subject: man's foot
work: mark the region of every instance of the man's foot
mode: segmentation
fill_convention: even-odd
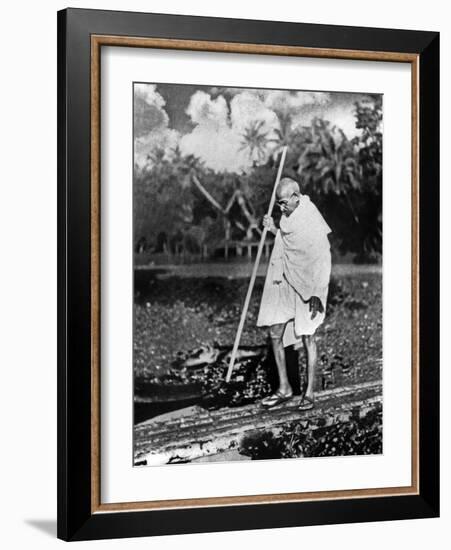
[[[292,390],[289,394],[285,394],[278,390],[273,394],[266,397],[260,402],[261,406],[265,408],[271,408],[281,404],[293,398],[293,394]]]
[[[301,401],[298,408],[299,410],[304,411],[310,410],[314,408],[314,400],[313,396],[309,397],[311,396],[304,395],[301,399]]]

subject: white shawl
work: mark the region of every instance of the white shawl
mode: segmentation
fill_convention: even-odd
[[[304,301],[308,301],[313,296],[318,296],[318,292],[328,286],[330,275],[330,260],[330,243],[326,235],[332,231],[318,210],[307,195],[301,195],[299,204],[289,217],[283,215],[280,221],[279,241],[282,245],[276,253],[281,260],[284,275],[293,288],[300,294]]]
[[[296,292],[293,308],[296,312],[294,320],[288,323],[284,335],[284,346],[299,343],[301,334],[312,334],[324,319],[331,268],[330,245],[327,235],[332,231],[318,210],[307,195],[301,195],[297,208],[288,216],[282,216],[280,223],[280,228],[277,232],[269,264],[257,325],[264,326],[278,323],[279,314],[275,300],[279,291],[278,287],[273,285],[275,281],[282,281],[283,277]],[[307,302],[313,296],[317,296],[321,301],[324,309],[324,313],[316,315],[315,319],[311,321]]]

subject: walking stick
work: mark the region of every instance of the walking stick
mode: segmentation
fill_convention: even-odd
[[[226,382],[230,382],[230,380],[233,369],[240,340],[251,297],[264,244],[268,228],[264,227],[261,237],[253,269],[244,304],[232,351],[232,352],[226,377]],[[276,190],[280,180],[284,164],[287,151],[287,146],[285,146],[282,151],[281,158],[275,182],[267,212],[267,216],[271,216],[275,201]]]

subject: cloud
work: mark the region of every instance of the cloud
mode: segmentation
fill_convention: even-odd
[[[356,128],[355,121],[354,109],[350,102],[336,101],[326,101],[313,103],[307,108],[303,108],[293,117],[292,124],[292,128],[303,126],[309,126],[315,117],[322,118],[329,121],[333,125],[335,125],[342,130],[349,139],[361,134],[361,130]]]
[[[211,87],[208,92],[198,90],[192,96],[186,112],[195,125],[193,131],[181,138],[180,147],[184,153],[196,155],[204,161],[206,165],[217,171],[226,171],[239,172],[249,170],[255,162],[264,163],[275,147],[275,130],[280,128],[279,117],[289,113],[296,125],[307,119],[308,124],[316,110],[326,111],[331,105],[331,94],[324,92],[295,92],[279,90],[263,90]],[[258,154],[257,150],[243,147],[245,143],[244,135],[247,129],[259,122],[259,132],[265,135],[267,141],[264,149]]]
[[[228,109],[226,100],[223,96],[219,96],[215,99],[211,98],[210,94],[202,91],[196,91],[191,97],[190,102],[186,110],[186,112],[194,124],[201,125],[208,125],[214,127],[214,128],[226,126],[228,117]]]
[[[321,107],[325,107],[330,104],[331,100],[330,93],[324,92],[301,91],[297,92],[271,90],[266,92],[265,97],[265,103],[269,108],[281,113],[287,113],[296,114],[304,110]]]
[[[150,132],[165,128],[168,126],[169,117],[164,109],[165,101],[163,97],[156,90],[156,85],[140,84],[135,84],[134,91],[134,129],[135,137],[142,137]]]
[[[157,147],[164,150],[166,158],[170,158],[171,150],[178,145],[184,154],[192,154],[200,158],[206,166],[218,172],[228,171],[238,173],[251,169],[254,163],[264,163],[275,148],[275,130],[280,128],[280,119],[285,115],[290,115],[292,128],[309,125],[314,117],[321,117],[342,128],[349,138],[359,134],[359,130],[355,129],[355,119],[351,99],[347,99],[340,95],[326,92],[245,89],[215,87],[194,92],[185,111],[195,128],[187,134],[181,135],[178,131],[169,128],[169,119],[164,98],[157,90],[157,86],[152,84],[136,84],[134,89],[135,129],[135,163],[142,167],[151,163],[150,157]],[[265,135],[266,141],[260,154],[254,149],[244,146],[245,142],[244,135],[248,129],[258,124],[258,132]]]
[[[134,159],[135,164],[141,168],[152,163],[150,156],[158,148],[163,149],[166,155],[177,145],[180,136],[178,132],[168,128],[169,122],[169,118],[165,108],[166,103],[162,95],[156,91],[156,85],[152,84],[135,84],[134,89],[134,134],[135,138]]]
[[[209,127],[206,125],[198,125],[191,133],[181,137],[180,144],[181,151],[185,154],[192,154],[203,160],[206,166],[218,172],[230,171],[231,172],[240,172],[249,166],[249,162],[244,151],[240,151],[241,142],[238,135],[230,127],[216,128]]]
[[[143,99],[148,105],[154,105],[160,108],[162,108],[166,105],[166,101],[164,100],[163,96],[156,91],[156,84],[135,83],[134,88],[134,92],[135,98],[139,97]]]
[[[243,149],[244,140],[243,135],[246,129],[254,122],[263,122],[259,132],[266,133],[269,138],[274,129],[278,127],[278,119],[276,113],[267,107],[255,91],[242,91],[234,95],[230,102],[230,111],[224,95],[219,95],[213,99],[211,95],[203,91],[198,91],[194,93],[186,110],[192,121],[196,125],[192,132],[182,137],[180,143],[182,152],[195,155],[202,159],[211,169],[218,171],[242,172],[250,168],[255,158],[249,156],[249,151]]]
[[[207,166],[219,172],[228,170],[233,171],[240,171],[245,158],[243,154],[236,154],[239,147],[236,133],[231,129],[227,102],[222,95],[212,99],[211,95],[203,91],[196,91],[191,97],[186,112],[196,126],[192,131],[181,138],[180,143],[181,151],[185,154],[192,154],[204,161]]]
[[[279,126],[278,118],[275,112],[266,106],[264,102],[259,98],[257,94],[249,91],[246,91],[239,94],[235,95],[231,101],[231,120],[232,126],[236,131],[242,133],[252,122],[263,122],[262,131],[270,132]]]
[[[135,164],[140,168],[152,165],[152,154],[158,149],[164,150],[164,157],[169,158],[172,152],[179,143],[180,135],[176,130],[166,128],[162,128],[148,133],[140,138],[135,140],[134,156]]]

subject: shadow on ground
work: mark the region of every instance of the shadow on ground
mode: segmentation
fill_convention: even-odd
[[[25,523],[33,527],[34,527],[42,532],[55,538],[57,537],[57,519],[26,519]]]

